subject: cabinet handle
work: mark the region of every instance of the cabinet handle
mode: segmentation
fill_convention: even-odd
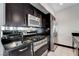
[[[28,49],[27,47],[23,49],[18,50],[21,52]]]

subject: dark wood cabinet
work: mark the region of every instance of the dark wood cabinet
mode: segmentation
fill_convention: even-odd
[[[46,20],[46,27],[49,28],[50,28],[50,16],[52,15],[48,14],[44,17],[46,18],[45,22]]]
[[[45,21],[49,19],[46,19],[47,16],[39,10],[32,6],[31,4],[27,3],[6,3],[6,24],[4,25],[15,26],[29,26],[27,25],[28,23],[28,14],[30,14],[39,18],[40,18],[42,25],[42,27],[44,27],[48,26],[47,22],[49,21]],[[46,26],[46,24],[47,24],[47,25]]]
[[[10,5],[8,4],[6,4],[6,10],[5,8],[6,16],[5,14],[6,18],[5,22],[6,20],[6,23],[5,25],[10,25],[11,23],[12,13],[12,9]]]
[[[19,3],[10,3],[6,4],[6,24],[8,25],[17,26],[21,26],[25,24],[25,20],[24,17],[25,19],[24,12],[24,8],[23,4]]]
[[[45,27],[46,27],[46,23],[45,25],[46,21],[45,16],[43,16],[42,19],[42,26]]]
[[[28,3],[24,3],[24,11],[25,15],[28,14],[34,15],[34,10],[32,6]]]
[[[42,16],[43,16],[42,12],[36,9],[34,9],[34,16],[35,16],[41,19],[42,21]]]
[[[46,28],[50,28],[50,14],[44,14],[42,17],[42,26]]]

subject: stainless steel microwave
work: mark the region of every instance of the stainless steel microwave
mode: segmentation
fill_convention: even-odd
[[[30,14],[28,14],[28,26],[39,27],[41,27],[41,23],[42,23],[40,18],[34,16]]]

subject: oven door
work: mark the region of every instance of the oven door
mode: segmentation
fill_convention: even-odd
[[[9,55],[12,56],[31,56],[32,55],[31,50],[31,45],[27,45],[29,46],[24,46],[20,48],[15,49],[9,52]]]

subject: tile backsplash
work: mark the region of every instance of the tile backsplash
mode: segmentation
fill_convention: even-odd
[[[15,27],[11,26],[13,27],[9,26],[1,26],[1,31],[6,30],[17,30],[25,32],[37,31],[37,33],[41,33],[45,30],[44,29],[39,27],[40,28],[30,27]]]
[[[28,27],[15,27],[11,26],[13,27],[9,26],[1,26],[1,30],[22,30],[31,31],[32,30],[34,31],[38,28]]]

